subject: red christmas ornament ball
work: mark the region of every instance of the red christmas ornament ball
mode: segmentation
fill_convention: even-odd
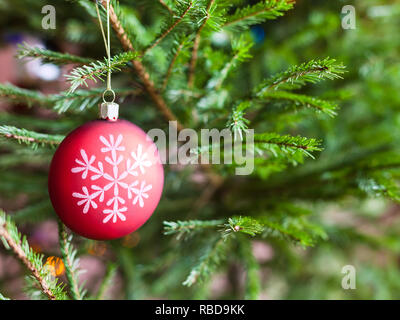
[[[136,230],[148,220],[158,205],[163,190],[164,174],[158,151],[156,146],[143,130],[126,120],[111,121],[107,120],[94,120],[76,129],[65,138],[55,153],[50,167],[48,188],[51,201],[56,212],[65,225],[75,232],[87,238],[99,240],[108,240],[122,237]]]

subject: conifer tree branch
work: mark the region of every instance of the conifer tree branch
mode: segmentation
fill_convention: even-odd
[[[184,235],[193,232],[191,231],[203,230],[207,228],[210,228],[222,225],[224,222],[224,220],[190,220],[186,221],[180,221],[174,222],[164,221],[164,235],[170,235],[175,234],[177,239],[181,239]]]
[[[324,79],[334,80],[343,78],[341,76],[344,72],[344,67],[342,63],[337,63],[335,59],[330,59],[329,57],[322,60],[314,60],[292,67],[286,71],[280,73],[266,80],[256,88],[255,93],[257,95],[261,95],[266,91],[279,90],[288,90],[297,89],[303,86],[307,83],[315,83]]]
[[[310,107],[327,114],[332,117],[337,115],[336,110],[338,108],[337,104],[329,101],[319,99],[312,96],[298,94],[290,92],[282,91],[266,91],[258,97],[263,99],[262,101],[266,100],[267,101],[287,101],[292,103],[296,106],[305,107]]]
[[[31,90],[25,89],[20,88],[9,83],[0,84],[0,98],[3,98],[12,101],[16,103],[25,103],[29,106],[36,103],[42,106],[49,104],[50,100],[47,96],[39,92]]]
[[[10,300],[10,299],[4,296],[0,293],[0,301],[3,301]]]
[[[202,23],[196,34],[193,46],[191,58],[189,66],[188,82],[188,86],[189,88],[193,88],[195,79],[196,66],[198,57],[198,52],[201,39],[201,33],[207,22],[210,17],[209,11],[215,0],[209,0],[206,10],[206,14],[207,14]]]
[[[22,263],[26,266],[38,283],[42,291],[50,300],[65,299],[65,294],[59,284],[57,284],[57,280],[50,280],[51,274],[42,264],[42,257],[34,252],[30,247],[25,237],[21,238],[21,237],[16,227],[9,217],[7,217],[4,211],[0,210],[0,238],[3,238],[8,246]]]
[[[293,8],[293,4],[297,1],[293,0],[262,0],[262,1],[252,6],[248,6],[244,8],[237,9],[235,13],[231,16],[230,16],[222,27],[225,28],[229,28],[235,30],[240,30],[245,29],[252,25],[257,24],[269,19],[274,19],[278,17],[283,15],[284,12],[289,10]]]
[[[212,244],[206,248],[205,253],[201,256],[197,265],[192,269],[190,273],[182,284],[189,287],[198,282],[206,280],[215,270],[226,257],[225,253],[228,247],[230,241],[222,237],[218,237]]]
[[[322,151],[319,147],[320,142],[317,140],[303,137],[299,136],[281,135],[274,133],[264,133],[260,134],[254,134],[254,144],[264,144],[262,143],[270,144],[274,144],[279,146],[299,149],[313,151]]]
[[[70,286],[72,298],[75,300],[83,300],[84,294],[81,290],[79,284],[79,272],[78,267],[79,263],[79,259],[76,259],[76,251],[71,244],[72,236],[68,236],[66,229],[64,225],[61,221],[58,221],[59,241],[60,249],[64,263],[66,272],[66,276],[68,280]]]
[[[249,52],[253,45],[253,43],[247,40],[243,37],[241,37],[237,40],[232,41],[233,56],[225,65],[221,71],[219,72],[208,82],[207,87],[208,89],[212,89],[219,90],[230,72],[240,63],[248,60],[251,56]]]
[[[169,14],[174,14],[171,8],[166,4],[164,0],[159,0],[159,3],[171,13]]]
[[[125,65],[130,61],[137,59],[138,55],[137,53],[132,51],[128,51],[117,55],[111,58],[110,64],[108,64],[107,58],[103,61],[99,61],[93,62],[88,65],[81,66],[74,69],[66,76],[67,80],[70,82],[71,86],[68,92],[73,93],[79,86],[83,85],[88,86],[87,81],[92,80],[96,82],[97,79],[102,80],[104,76],[106,76],[109,71],[120,71],[120,68]]]
[[[37,47],[33,47],[25,43],[21,44],[23,45],[19,45],[19,49],[16,56],[20,59],[25,58],[41,59],[43,63],[52,63],[60,65],[67,64],[89,64],[95,61],[89,58],[85,58],[66,53],[62,53]]]
[[[179,18],[171,24],[162,34],[158,36],[156,40],[147,48],[144,50],[144,54],[145,54],[152,49],[158,45],[167,35],[173,31],[184,18],[192,7],[193,3],[192,0],[188,5],[184,12],[183,12],[181,16],[177,17]]]
[[[145,67],[139,60],[133,60],[132,65],[139,77],[141,79],[146,90],[149,94],[154,103],[161,113],[168,121],[175,122],[177,127],[178,132],[184,129],[184,127],[172,111],[168,106],[162,96],[155,87],[154,82],[150,78],[150,76]],[[120,41],[124,49],[128,51],[135,51],[134,47],[117,16],[112,5],[110,5],[110,22]],[[214,173],[208,165],[201,164],[200,166],[206,173],[208,177],[213,184],[220,183],[221,177]],[[107,3],[105,0],[101,0],[101,4],[106,8]],[[211,3],[215,0],[210,0],[209,4],[211,7]]]

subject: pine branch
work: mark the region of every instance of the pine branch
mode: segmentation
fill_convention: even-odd
[[[337,63],[335,59],[330,59],[329,57],[322,60],[312,60],[297,66],[292,67],[286,71],[278,74],[266,80],[256,88],[255,93],[257,95],[262,95],[265,91],[276,90],[290,90],[297,89],[308,83],[315,83],[327,78],[331,80],[338,79],[342,79],[341,74],[344,74],[344,67],[342,63]]]
[[[98,292],[96,296],[96,300],[104,300],[106,296],[107,291],[111,285],[114,278],[116,274],[117,268],[116,264],[110,263],[107,267],[106,273],[100,286]]]
[[[275,101],[286,101],[292,103],[297,107],[306,107],[313,108],[328,115],[332,117],[338,114],[336,112],[338,105],[337,104],[329,101],[323,100],[310,96],[283,91],[265,91],[257,98],[268,101],[272,100]]]
[[[219,90],[229,73],[237,67],[241,63],[248,60],[252,57],[249,52],[253,45],[252,41],[248,41],[245,37],[241,37],[237,40],[234,40],[232,44],[233,55],[229,62],[225,65],[223,69],[219,72],[209,81],[207,85],[207,89],[212,90]]]
[[[215,0],[209,0],[206,10],[206,16],[203,20],[203,21],[196,34],[193,46],[191,59],[190,62],[189,68],[188,83],[188,87],[191,88],[194,86],[196,71],[196,67],[198,56],[198,52],[201,39],[201,33],[206,25],[207,22],[210,17],[209,11]]]
[[[251,243],[248,239],[241,237],[239,240],[239,253],[240,257],[243,262],[245,268],[246,274],[246,288],[244,300],[258,300],[261,288],[260,281],[260,266],[253,254],[253,251]]]
[[[247,29],[252,25],[261,23],[267,20],[274,19],[284,15],[282,14],[287,11],[293,8],[293,4],[295,3],[295,0],[264,0],[252,6],[248,6],[244,8],[238,8],[233,15],[229,16],[225,23],[222,27],[234,31],[241,31]]]
[[[245,217],[239,216],[241,217],[235,217],[229,218],[227,223],[224,226],[223,233],[223,237],[226,238],[234,233],[240,232],[254,237],[254,236],[262,233],[264,229],[263,225],[257,220],[250,217]]]
[[[11,126],[4,125],[0,127],[0,137],[3,136],[3,137],[17,140],[20,144],[22,142],[28,145],[32,146],[33,149],[35,149],[39,146],[48,146],[53,147],[59,145],[65,136],[58,135],[54,135],[39,133],[31,131],[25,129],[21,129]]]
[[[29,105],[27,106],[32,106],[33,104],[37,104],[41,106],[46,106],[52,101],[48,97],[39,92],[31,90],[23,89],[20,88],[8,83],[2,84],[0,82],[0,98],[5,98],[15,103],[23,103]]]
[[[69,110],[79,111],[83,111],[90,107],[97,105],[100,100],[104,89],[78,90],[72,93],[64,92],[56,94],[45,95],[37,91],[32,90],[22,89],[11,84],[0,84],[0,98],[4,98],[13,103],[21,103],[26,104],[29,108],[36,104],[41,107],[49,109],[53,109],[59,113],[63,113]],[[115,92],[121,99],[130,95],[137,95],[143,91],[140,89],[116,89]]]
[[[84,85],[88,87],[87,81],[90,80],[97,82],[97,80],[105,81],[102,79],[107,75],[108,71],[120,71],[122,66],[124,66],[129,62],[138,58],[138,54],[132,51],[128,51],[117,55],[111,58],[110,64],[109,66],[106,58],[104,61],[99,61],[93,62],[87,65],[73,69],[66,77],[70,84],[70,88],[68,92],[73,93],[79,86]]]
[[[79,276],[82,272],[82,270],[79,270],[79,258],[76,258],[77,251],[73,248],[72,243],[72,235],[68,236],[66,229],[62,222],[58,220],[59,241],[60,249],[64,263],[66,272],[66,276],[68,280],[70,286],[72,298],[75,300],[80,300],[84,299],[85,292],[79,284]]]
[[[51,273],[48,269],[44,267],[42,262],[43,256],[34,252],[30,247],[24,235],[21,240],[21,236],[16,226],[6,214],[0,209],[0,236],[7,249],[11,249],[17,257],[27,268],[31,273],[39,286],[48,299],[53,300],[66,300],[66,295],[61,284],[59,284],[57,278],[52,277]]]
[[[165,0],[159,0],[159,2],[162,6],[168,10],[170,14],[174,14],[174,13],[170,7],[163,1]]]
[[[158,35],[151,45],[147,47],[144,51],[144,55],[145,54],[149,51],[155,47],[169,34],[179,25],[188,13],[193,6],[193,1],[190,1],[186,8],[184,10],[176,19],[172,19],[172,21],[164,27],[160,34]]]
[[[139,77],[142,81],[146,90],[149,94],[151,98],[164,117],[169,121],[177,121],[177,127],[179,131],[184,128],[180,122],[178,122],[176,117],[171,110],[167,105],[163,97],[160,95],[145,68],[143,64],[138,60],[133,60],[132,63],[135,70]],[[118,18],[116,14],[112,5],[110,7],[110,20],[111,24],[117,35],[125,51],[134,51],[134,47],[125,30]],[[105,7],[107,6],[106,0],[101,0],[101,4]]]
[[[170,235],[174,234],[178,240],[185,237],[186,235],[196,231],[203,230],[208,228],[212,228],[220,225],[224,223],[224,220],[204,220],[206,221],[198,220],[191,220],[187,221],[183,221],[171,222],[165,221],[163,222],[164,226],[164,235]]]
[[[209,277],[226,258],[226,253],[228,250],[230,241],[226,241],[227,239],[222,237],[218,237],[212,244],[207,246],[204,253],[200,258],[198,264],[193,268],[183,284],[184,285],[189,287],[196,283],[204,281],[209,278]]]
[[[58,94],[53,95],[49,95],[48,98],[51,102],[49,105],[55,110],[59,113],[63,113],[69,110],[78,111],[80,112],[97,105],[101,101],[102,97],[103,89],[93,89],[91,90],[77,90],[72,93],[66,92],[62,92]],[[131,95],[138,95],[143,91],[139,88],[137,89],[115,89],[116,95],[120,98],[124,98]]]
[[[265,228],[263,232],[263,237],[274,237],[292,241],[303,246],[304,247],[311,246],[311,247],[315,245],[317,240],[321,239],[326,240],[328,235],[318,226],[310,223],[300,217],[301,218],[290,218],[284,219],[280,221],[271,221],[267,219],[263,219],[263,223]]]
[[[0,292],[0,301],[4,301],[9,300],[11,299],[4,297]]]
[[[94,60],[89,58],[85,58],[78,56],[73,55],[66,53],[62,53],[49,50],[38,47],[32,47],[26,43],[22,43],[24,44],[18,46],[19,48],[17,55],[18,59],[26,58],[41,59],[43,63],[53,63],[58,65],[71,64],[89,64],[94,62]]]
[[[280,150],[289,153],[299,151],[303,153],[312,158],[314,158],[310,152],[317,151],[321,151],[320,145],[319,141],[315,139],[302,137],[300,136],[280,135],[276,133],[264,133],[260,134],[254,134],[254,141],[255,145],[266,149],[270,151],[276,155],[276,149],[272,146],[276,146]]]
[[[165,91],[166,87],[167,89],[168,82],[173,70],[175,63],[178,58],[178,57],[185,45],[186,39],[187,41],[186,37],[178,44],[177,48],[176,48],[172,58],[165,76],[164,75],[164,79],[162,87],[162,91]]]

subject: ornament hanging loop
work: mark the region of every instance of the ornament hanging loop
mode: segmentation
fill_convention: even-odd
[[[102,95],[103,103],[114,103],[116,96],[115,92],[113,91],[115,90],[110,89],[106,89],[103,93]],[[106,95],[107,93],[111,93],[111,97],[112,97],[111,101],[107,101],[106,99]]]

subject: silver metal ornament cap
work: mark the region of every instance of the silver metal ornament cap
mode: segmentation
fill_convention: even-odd
[[[111,102],[104,102],[100,104],[100,115],[101,119],[110,120],[110,121],[114,121],[118,120],[119,112],[119,106],[117,103]]]

